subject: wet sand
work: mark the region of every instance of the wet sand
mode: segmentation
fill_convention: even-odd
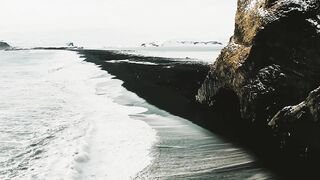
[[[100,67],[124,82],[123,86],[128,90],[134,92],[140,97],[146,100],[148,103],[168,112],[173,115],[181,117],[203,127],[233,143],[242,147],[253,153],[259,160],[257,163],[264,167],[266,167],[283,179],[290,179],[299,177],[303,177],[307,174],[311,176],[315,171],[309,167],[304,167],[308,162],[293,159],[289,159],[280,152],[278,148],[278,144],[274,144],[273,136],[266,136],[268,130],[255,128],[241,120],[239,109],[239,102],[235,101],[235,98],[230,94],[227,99],[216,99],[215,109],[200,104],[195,100],[195,96],[207,74],[209,68],[208,64],[190,62],[186,59],[176,59],[153,57],[147,57],[135,55],[124,54],[117,51],[97,50],[78,50],[79,54],[83,55],[86,61],[94,63],[100,66]]]

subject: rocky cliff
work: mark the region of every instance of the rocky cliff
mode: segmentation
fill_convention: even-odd
[[[300,155],[317,155],[320,151],[320,128],[319,124],[320,116],[320,87],[310,93],[308,97],[304,101],[297,105],[285,107],[276,114],[269,123],[269,126],[271,126],[279,137],[280,141],[280,147],[289,149],[294,151]]]
[[[241,118],[259,128],[272,128],[274,133],[279,137],[279,147],[284,148],[290,148],[300,153],[310,152],[314,149],[320,150],[319,100],[320,72],[320,0],[238,0],[238,9],[236,15],[234,35],[230,39],[229,44],[224,48],[216,61],[212,66],[196,98],[200,102],[215,107],[217,96],[223,95],[228,96],[229,92],[235,95],[239,103]]]
[[[3,50],[11,48],[11,47],[8,43],[1,41],[0,42],[0,50]]]

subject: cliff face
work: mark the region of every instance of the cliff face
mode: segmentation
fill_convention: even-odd
[[[320,128],[319,124],[320,116],[320,87],[310,93],[306,100],[297,105],[285,107],[276,114],[269,123],[279,137],[280,141],[280,147],[285,148],[296,151],[295,153],[302,155],[313,154],[317,154],[320,150]]]
[[[0,50],[9,49],[11,47],[8,43],[0,41]]]
[[[298,104],[306,99],[309,93],[320,85],[320,0],[238,0],[238,9],[237,11],[234,35],[230,39],[229,44],[224,48],[216,61],[212,66],[206,79],[202,86],[199,90],[196,98],[199,102],[208,104],[214,106],[217,95],[224,91],[232,91],[238,98],[240,106],[241,118],[261,127],[268,127],[269,121],[272,125],[282,121],[278,112],[287,106]],[[319,116],[311,116],[307,118],[318,126],[320,126],[312,119]],[[319,103],[314,105],[311,109],[318,109]]]

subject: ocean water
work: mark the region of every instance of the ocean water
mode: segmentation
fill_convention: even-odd
[[[0,51],[0,179],[51,179],[55,180],[64,179],[108,179],[112,180],[139,179],[265,179],[271,178],[271,173],[258,165],[254,157],[244,150],[198,126],[185,119],[170,114],[149,104],[135,94],[126,90],[121,86],[123,82],[118,80],[92,63],[85,62],[76,52],[62,51],[31,50],[33,51]]]
[[[75,52],[61,51],[0,51],[0,58],[0,161],[0,179],[129,179],[151,162],[150,150],[156,139],[156,132],[144,122],[139,120],[133,120],[129,115],[138,114],[147,110],[141,107],[125,106],[114,103],[113,99],[121,94],[125,90],[121,87],[122,81],[114,80],[107,72],[100,70],[97,66],[83,61]]]

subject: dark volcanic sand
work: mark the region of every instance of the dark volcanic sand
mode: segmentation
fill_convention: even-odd
[[[130,91],[135,93],[149,103],[172,114],[185,118],[192,121],[197,124],[205,125],[219,115],[205,106],[203,106],[196,102],[195,98],[196,94],[208,72],[209,68],[207,64],[198,63],[183,61],[174,61],[174,59],[154,57],[145,57],[120,53],[115,51],[89,50],[78,51],[86,58],[86,61],[94,63],[100,66],[100,67],[124,82],[123,86]],[[222,115],[225,116],[238,115],[239,112],[230,110],[235,108],[230,106],[236,106],[237,103],[229,102],[227,98],[225,101],[228,102],[229,113]],[[124,62],[120,60],[129,60],[133,62],[139,62],[156,63],[157,65],[140,64]],[[224,134],[229,134],[239,128],[228,127],[229,131]],[[223,123],[215,130],[219,132],[219,131],[223,125],[228,125],[223,122],[214,121],[217,123]],[[113,63],[119,59],[120,63]]]
[[[272,137],[264,136],[271,133],[262,132],[264,130],[250,128],[250,125],[240,120],[239,102],[235,101],[234,95],[230,93],[227,99],[217,99],[215,108],[209,108],[196,102],[195,97],[199,88],[206,76],[209,69],[208,65],[198,63],[183,61],[175,61],[174,59],[154,57],[145,57],[141,56],[124,54],[117,51],[95,50],[78,50],[79,53],[84,56],[85,60],[99,65],[100,67],[124,82],[123,86],[128,90],[133,92],[151,104],[170,113],[184,118],[232,141],[233,142],[246,148],[253,152],[258,158],[260,163],[267,167],[274,172],[285,179],[294,179],[304,177],[315,171],[309,171],[310,167],[304,167],[305,162],[297,160],[287,159],[279,152],[277,144],[273,144]],[[144,62],[150,63],[156,63],[156,65],[140,64]],[[121,60],[128,60],[135,63],[121,62]]]

